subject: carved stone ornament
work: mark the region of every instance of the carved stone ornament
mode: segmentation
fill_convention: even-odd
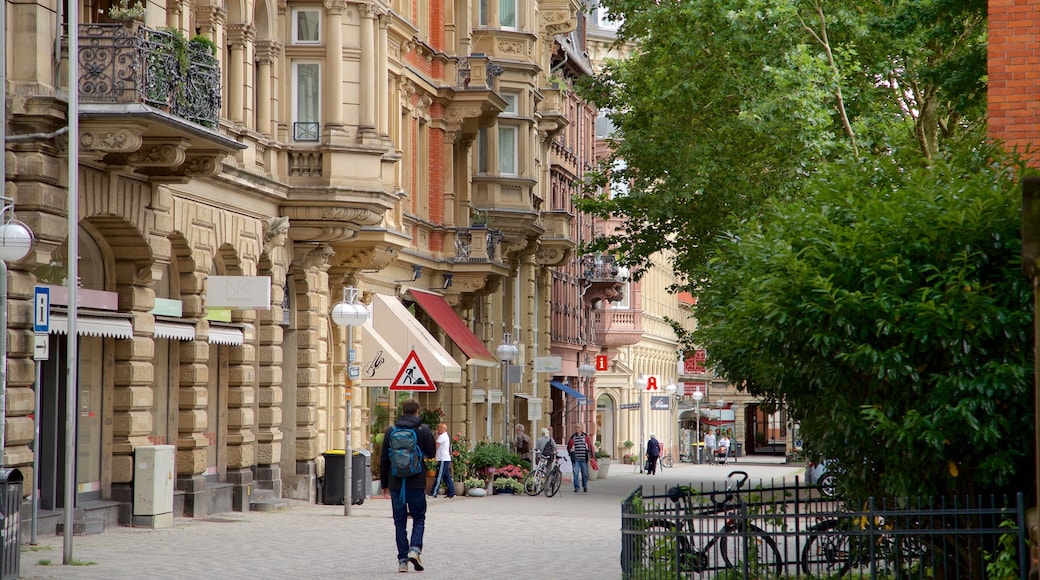
[[[130,153],[137,150],[141,147],[143,140],[140,132],[127,129],[118,129],[114,130],[81,131],[80,138],[80,146],[82,151],[86,152],[95,151],[105,153]]]
[[[577,26],[577,19],[572,12],[565,10],[544,10],[540,13],[542,28],[548,35],[564,34],[574,30]]]
[[[543,245],[538,250],[536,254],[536,261],[539,265],[546,266],[558,266],[562,265],[568,261],[572,254],[571,248],[567,247],[553,246],[548,246]]]
[[[353,270],[382,270],[392,263],[399,255],[396,249],[384,246],[379,246],[360,248],[353,248],[338,246],[337,251],[337,257],[335,261],[337,266]]]

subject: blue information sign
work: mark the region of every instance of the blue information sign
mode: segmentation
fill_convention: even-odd
[[[36,286],[34,294],[34,333],[49,334],[50,293],[50,289],[46,287]]]

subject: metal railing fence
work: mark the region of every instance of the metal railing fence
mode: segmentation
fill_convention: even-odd
[[[793,483],[786,481],[736,489],[683,486],[662,490],[637,488],[622,504],[622,536],[621,567],[625,580],[685,578],[724,579],[848,578],[899,579],[1026,578],[1028,574],[1024,495],[1012,497],[981,496],[927,500],[870,499],[859,506],[822,496],[815,487],[806,487],[796,478]]]

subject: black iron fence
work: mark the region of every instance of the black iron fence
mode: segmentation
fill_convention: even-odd
[[[704,578],[709,579],[837,578],[908,579],[1025,579],[1028,573],[1024,496],[955,498],[943,500],[867,500],[862,506],[824,497],[814,488],[801,485],[797,479],[769,485],[696,488],[685,486],[646,492],[640,486],[622,504],[622,570],[624,579]]]
[[[177,31],[151,29],[136,23],[121,24],[93,23],[79,25],[80,49],[77,57],[80,68],[79,93],[82,103],[135,103],[144,104],[211,129],[217,128],[221,104],[220,71],[210,42],[201,37],[188,40]]]

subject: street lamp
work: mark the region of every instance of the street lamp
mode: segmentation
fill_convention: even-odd
[[[0,211],[0,469],[4,466],[2,452],[5,446],[7,367],[7,261],[20,261],[29,253],[33,244],[32,231],[23,223],[13,217],[14,207],[12,198],[0,197],[2,204]],[[38,457],[39,453],[34,451],[34,457]],[[40,391],[39,384],[36,392]]]
[[[666,392],[669,396],[669,400],[671,404],[672,395],[675,395],[675,403],[673,407],[670,403],[670,411],[675,410],[675,417],[669,417],[675,427],[674,433],[675,437],[674,441],[679,457],[680,462],[682,458],[681,447],[681,438],[678,426],[678,387],[674,384],[670,384],[665,387]],[[669,434],[673,432],[671,427],[669,427]]]
[[[517,358],[519,351],[517,346],[511,343],[511,337],[510,333],[504,333],[503,338],[503,343],[496,348],[495,355],[502,364],[502,389],[504,400],[504,427],[505,431],[503,439],[503,443],[508,449],[512,449],[511,442],[512,440],[510,428],[512,408],[512,403],[507,373],[510,362]]]
[[[700,444],[701,440],[700,425],[700,418],[699,405],[705,394],[700,390],[700,386],[698,385],[692,396],[693,396],[696,406],[696,441],[695,456],[698,464],[703,463],[703,451]]]
[[[585,379],[586,393],[587,398],[586,403],[586,415],[589,413],[589,405],[593,403],[591,384],[591,379],[596,375],[596,368],[589,363],[588,356],[586,355],[584,364],[578,366],[577,371],[579,377]],[[590,423],[588,416],[587,416],[581,421],[587,425]]]
[[[643,394],[646,390],[648,385],[648,380],[644,375],[640,374],[635,381],[638,391],[640,426],[640,430],[639,458],[639,472],[644,473],[645,434],[644,415],[644,411],[642,402]]]
[[[353,351],[353,328],[361,326],[368,320],[370,313],[364,305],[357,302],[358,290],[353,287],[343,287],[343,300],[334,305],[331,312],[331,317],[336,326],[347,327],[347,349],[348,381],[343,385],[349,394],[350,390],[349,366],[354,360],[350,355]],[[346,396],[346,409],[345,438],[344,461],[344,515],[349,516],[353,501],[351,432],[352,426],[352,396]]]

